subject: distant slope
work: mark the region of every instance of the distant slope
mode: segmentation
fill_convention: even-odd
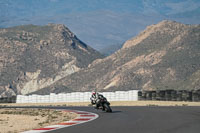
[[[165,89],[195,89],[199,88],[200,54],[200,25],[187,25],[175,22],[169,21],[163,21],[157,24],[149,26],[142,32],[137,36],[125,42],[125,43],[121,49],[110,56],[103,59],[98,59],[89,65],[89,67],[75,73],[57,82],[51,86],[35,93],[43,94],[48,93],[48,90],[60,92],[67,90],[80,91],[92,90],[94,89],[107,91],[114,90],[144,89],[146,90]]]
[[[87,44],[98,50],[102,49],[110,45],[118,43],[122,43],[128,39],[136,35],[141,31],[148,25],[159,22],[164,19],[168,19],[178,21],[187,24],[200,24],[200,0],[0,0],[0,27],[8,27],[12,26],[28,24],[45,25],[49,23],[60,23],[65,24],[83,41]]]
[[[86,67],[94,60],[98,58],[104,57],[99,53],[79,40],[70,30],[63,25],[57,24],[50,24],[46,26],[40,26],[30,25],[20,26],[4,29],[0,29],[0,89],[0,96],[6,96],[18,94],[26,94],[41,89],[50,85],[61,79],[66,76],[78,71]]]

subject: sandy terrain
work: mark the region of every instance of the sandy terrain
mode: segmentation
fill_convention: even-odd
[[[175,101],[113,101],[115,102],[110,102],[111,104],[111,106],[200,106],[200,102],[191,102]],[[0,104],[0,108],[2,106],[91,106],[90,103],[91,102],[78,102],[74,103],[70,102],[71,103],[21,103],[15,104],[17,103],[7,104]]]
[[[0,133],[17,133],[23,131],[29,130],[42,127],[49,125],[55,124],[61,122],[70,120],[76,117],[76,114],[74,113],[65,112],[47,109],[0,109]]]

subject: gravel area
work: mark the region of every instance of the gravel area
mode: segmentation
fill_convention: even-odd
[[[42,127],[54,124],[65,121],[68,121],[78,116],[74,113],[61,111],[57,111],[52,109],[0,109],[0,133],[16,133],[24,131]]]

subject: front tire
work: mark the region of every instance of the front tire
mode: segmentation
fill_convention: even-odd
[[[109,105],[105,103],[104,106],[105,111],[108,112],[112,112],[112,110]]]

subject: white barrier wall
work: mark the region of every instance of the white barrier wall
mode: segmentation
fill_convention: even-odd
[[[56,94],[52,93],[49,95],[28,95],[30,96],[17,95],[17,98],[16,103],[51,103],[68,102],[90,102],[91,92],[74,92],[70,93],[64,93]],[[128,91],[124,91],[108,92],[101,92],[99,93],[106,97],[108,101],[138,101],[138,90],[132,90]]]

